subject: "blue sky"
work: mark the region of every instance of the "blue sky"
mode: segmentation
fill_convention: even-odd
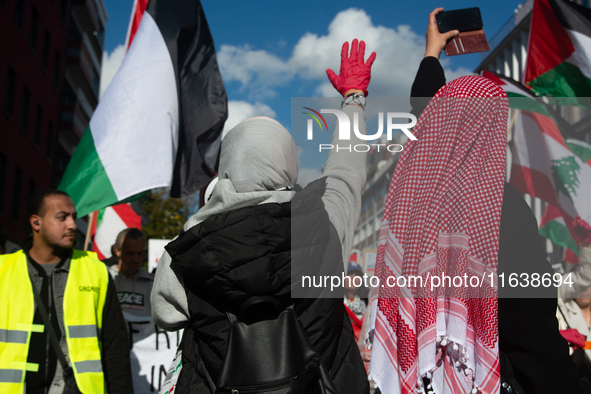
[[[221,70],[229,100],[228,128],[251,116],[266,115],[275,118],[289,130],[291,118],[291,97],[337,96],[326,78],[325,69],[332,68],[338,72],[341,46],[345,40],[363,39],[367,42],[368,52],[377,51],[369,89],[370,97],[408,97],[413,79],[423,54],[428,15],[435,7],[443,6],[447,10],[479,6],[482,14],[485,32],[489,40],[513,14],[522,0],[479,1],[369,1],[300,1],[262,0],[250,1],[228,0],[206,0],[202,2],[215,43]],[[123,57],[123,49],[133,0],[104,0],[109,17],[106,31],[102,90],[114,75]],[[480,53],[447,58],[443,54],[442,59],[448,80],[472,72],[481,61]],[[302,163],[301,178],[314,178],[320,174],[321,159],[303,150],[300,157]]]

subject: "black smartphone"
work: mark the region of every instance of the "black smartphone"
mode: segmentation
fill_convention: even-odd
[[[461,32],[479,30],[483,28],[483,24],[479,7],[472,7],[474,8],[457,9],[459,10],[442,11],[436,15],[437,22],[440,34],[453,30],[458,30]]]

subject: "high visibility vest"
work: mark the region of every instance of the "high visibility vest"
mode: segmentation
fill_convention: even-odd
[[[98,260],[95,253],[74,250],[70,265],[63,301],[64,324],[68,349],[68,354],[78,387],[83,394],[105,394],[105,385],[101,360],[101,337],[102,319],[108,284],[108,268]],[[0,256],[0,393],[23,394],[26,371],[38,371],[39,365],[27,362],[31,332],[44,332],[45,326],[33,324],[35,308],[34,297],[25,253],[21,251],[12,254]]]

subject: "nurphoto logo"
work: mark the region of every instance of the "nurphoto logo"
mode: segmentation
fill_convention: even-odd
[[[320,112],[308,107],[302,107],[312,112],[303,112],[311,117],[307,122],[307,140],[313,140],[313,132],[314,120],[319,125],[321,130],[328,129],[328,125],[322,114],[332,114],[336,115],[339,127],[339,141],[351,141],[351,123],[349,118],[342,110],[328,109],[320,109]],[[387,141],[393,141],[393,130],[400,130],[411,140],[418,140],[411,132],[410,129],[416,125],[417,121],[416,117],[412,113],[398,112],[386,112],[386,125]],[[373,143],[373,144],[340,145],[326,144],[319,144],[319,151],[326,150],[336,149],[337,151],[344,150],[359,152],[367,152],[374,148],[379,151],[380,147],[384,147],[389,151],[394,153],[403,151],[403,146],[399,144],[394,144],[390,143],[386,144]],[[353,131],[358,139],[365,141],[374,141],[379,139],[384,133],[384,112],[378,112],[378,131],[374,134],[362,134],[359,129],[358,113],[354,113],[353,126]],[[402,119],[409,119],[411,122],[401,123],[394,123],[394,119]]]

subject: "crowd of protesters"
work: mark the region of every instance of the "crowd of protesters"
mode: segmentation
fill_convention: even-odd
[[[244,120],[225,135],[221,148],[218,177],[206,203],[185,224],[182,233],[166,247],[155,275],[143,269],[146,236],[138,229],[126,229],[117,235],[110,261],[100,262],[93,253],[75,250],[76,208],[68,195],[59,191],[40,191],[29,199],[27,217],[31,235],[21,250],[6,255],[6,234],[0,227],[0,392],[33,394],[92,393],[133,393],[128,326],[123,313],[150,317],[164,330],[184,330],[178,356],[182,362],[166,378],[174,383],[168,393],[367,393],[371,391],[387,393],[590,393],[591,389],[591,227],[578,217],[574,225],[581,245],[580,264],[573,273],[574,285],[557,288],[532,289],[522,297],[505,289],[477,295],[459,292],[453,297],[426,297],[400,289],[371,289],[350,285],[365,273],[351,250],[366,177],[365,153],[331,150],[321,178],[302,188],[298,186],[298,153],[292,135],[274,119],[258,117]],[[407,144],[398,162],[386,199],[375,276],[448,272],[553,274],[537,231],[536,219],[520,194],[504,180],[508,100],[504,91],[484,77],[468,76],[447,83],[439,57],[448,40],[459,32],[439,33],[435,17],[441,8],[430,13],[426,50],[412,88],[411,105],[419,121],[413,132],[418,139]],[[365,43],[356,39],[342,46],[340,74],[327,70],[328,79],[343,98],[341,111],[365,134],[365,104],[375,52],[365,59]],[[292,257],[319,275],[346,273],[350,280],[337,296],[321,294],[307,298],[292,298]],[[362,142],[357,133],[351,133],[351,144]],[[339,126],[335,127],[333,145],[338,145]]]

